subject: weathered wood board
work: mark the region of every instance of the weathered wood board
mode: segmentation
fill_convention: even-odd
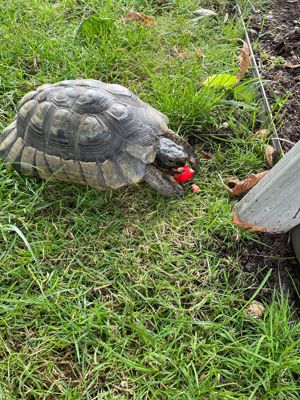
[[[298,142],[270,171],[237,205],[234,210],[234,215],[240,222],[259,227],[266,231],[275,232],[287,232],[300,223],[300,142]]]

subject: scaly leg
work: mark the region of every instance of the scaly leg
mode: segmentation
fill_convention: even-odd
[[[175,196],[183,196],[184,192],[183,188],[178,184],[172,176],[167,175],[163,174],[160,170],[153,165],[149,164],[145,175],[144,180],[149,186],[157,191],[162,195],[170,197]]]

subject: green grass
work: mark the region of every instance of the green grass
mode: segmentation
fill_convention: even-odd
[[[225,0],[201,2],[203,6],[213,7],[221,16],[193,24],[191,12],[200,6],[195,0],[151,1],[11,0],[1,4],[0,45],[0,123],[3,128],[13,117],[17,103],[27,91],[43,83],[80,77],[94,78],[126,85],[143,99],[167,114],[172,128],[183,134],[191,134],[203,141],[212,158],[207,161],[199,143],[196,148],[202,161],[194,181],[202,188],[199,196],[188,191],[183,199],[165,199],[142,184],[112,192],[99,192],[92,189],[50,181],[41,183],[0,167],[0,266],[0,400],[35,399],[94,400],[98,399],[267,400],[290,400],[299,398],[300,344],[300,324],[283,294],[274,292],[272,299],[265,299],[266,312],[260,321],[244,314],[249,288],[258,295],[265,281],[260,286],[254,276],[240,268],[238,256],[245,240],[256,237],[243,231],[237,244],[231,238],[238,230],[231,224],[231,211],[234,203],[223,189],[219,176],[244,175],[266,168],[261,143],[252,138],[257,112],[255,104],[237,104],[230,93],[215,92],[200,85],[211,74],[238,71],[236,56],[242,35],[241,27],[234,18],[224,22]],[[83,38],[78,35],[79,24],[90,15],[108,18],[108,27],[101,37]],[[157,25],[151,30],[134,22],[125,24],[120,17],[133,9],[156,17]],[[229,122],[231,135],[219,136],[222,122]],[[197,48],[205,53],[204,61],[195,55]],[[176,56],[180,50],[188,53],[186,60]]]

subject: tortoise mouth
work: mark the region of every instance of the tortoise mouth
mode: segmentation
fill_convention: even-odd
[[[156,155],[156,162],[159,167],[167,169],[171,169],[183,166],[186,164],[188,158],[186,153],[183,147],[177,144],[168,138],[162,137],[159,142],[159,144]]]

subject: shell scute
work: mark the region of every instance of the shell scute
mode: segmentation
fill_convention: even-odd
[[[102,171],[105,182],[107,187],[114,189],[116,189],[124,185],[124,177],[119,174],[117,170],[115,163],[111,160],[108,159],[102,163],[98,163]]]
[[[52,101],[55,96],[56,96],[58,92],[58,88],[52,85],[49,85],[49,86],[42,90],[36,95],[35,99],[40,102],[45,101]]]
[[[116,161],[126,181],[133,184],[137,183],[142,180],[145,174],[146,168],[146,164],[142,161],[138,159],[133,157],[129,154],[125,152],[122,152],[118,157]]]
[[[8,153],[5,158],[4,162],[9,164],[8,165],[12,163],[18,163],[18,165],[15,165],[15,167],[18,171],[20,168],[19,161],[21,157],[22,153],[23,150],[25,146],[23,141],[21,137],[18,137],[13,144],[10,149]]]
[[[121,85],[117,84],[105,84],[105,89],[112,94],[117,95],[119,94],[124,95],[130,96],[130,97],[134,96],[132,92],[128,89]]]
[[[28,102],[28,101],[33,99],[38,92],[37,90],[33,90],[35,91],[31,91],[24,95],[19,104],[18,109],[19,110],[23,105],[24,104]]]
[[[30,146],[25,146],[22,153],[20,162],[21,170],[22,173],[34,176],[36,174],[37,174],[35,166],[35,161],[36,149]]]
[[[110,107],[111,103],[113,102],[113,98],[109,96],[105,95],[105,94],[102,90],[91,88],[86,89],[82,91],[80,95],[74,104],[73,109],[77,112],[81,114],[89,113],[93,113],[98,114]]]
[[[68,80],[52,84],[44,85],[24,96],[18,111],[16,132],[17,130],[18,145],[9,140],[13,150],[8,152],[10,161],[20,158],[20,154],[25,146],[35,149],[34,162],[37,168],[41,168],[40,176],[47,177],[53,174],[58,179],[87,184],[91,186],[116,188],[131,183],[136,183],[143,179],[147,165],[155,160],[159,137],[166,128],[167,118],[162,114],[143,102],[128,89],[118,84],[110,84],[91,79],[81,79],[79,80]],[[25,150],[23,160],[31,158],[34,153]]]
[[[86,115],[82,120],[79,129],[78,141],[79,145],[96,145],[104,141],[109,141],[111,136],[109,133],[107,128],[102,121],[91,115]]]
[[[45,150],[45,143],[44,139],[45,139],[43,128],[44,123],[46,114],[52,104],[49,102],[45,102],[38,104],[28,123],[24,133],[24,139],[28,145],[36,148],[39,150]]]
[[[121,138],[111,130],[104,119],[93,115],[86,115],[81,120],[78,130],[77,155],[77,159],[87,162],[97,160],[101,162],[111,158],[114,154],[120,152],[123,143]]]
[[[65,145],[69,144],[69,139],[70,133],[69,129],[70,123],[72,119],[72,111],[66,109],[58,108],[53,114],[51,118],[51,122],[49,124],[49,133],[48,138],[47,149],[51,146],[53,142],[61,145]]]
[[[104,182],[102,171],[100,172],[98,164],[95,162],[80,162],[80,166],[85,180],[86,184],[93,187],[106,187],[105,184],[105,180]]]
[[[147,164],[154,162],[156,155],[156,149],[152,146],[146,146],[140,145],[136,143],[127,143],[125,147],[124,146],[124,151],[136,158],[146,163]]]
[[[49,166],[47,161],[46,160],[44,151],[41,151],[37,150],[35,158],[35,160],[37,171],[38,174],[41,178],[46,179],[52,176],[52,171]]]
[[[115,102],[112,105],[106,112],[119,121],[124,121],[127,119],[129,119],[132,113],[130,106]]]
[[[0,156],[1,158],[5,158],[15,141],[16,141],[17,137],[16,120],[14,120],[10,125],[5,128],[2,135],[1,134],[0,147]]]
[[[36,100],[33,99],[26,102],[19,108],[18,113],[18,119],[20,119],[23,121],[25,121],[35,109],[38,103]]]

